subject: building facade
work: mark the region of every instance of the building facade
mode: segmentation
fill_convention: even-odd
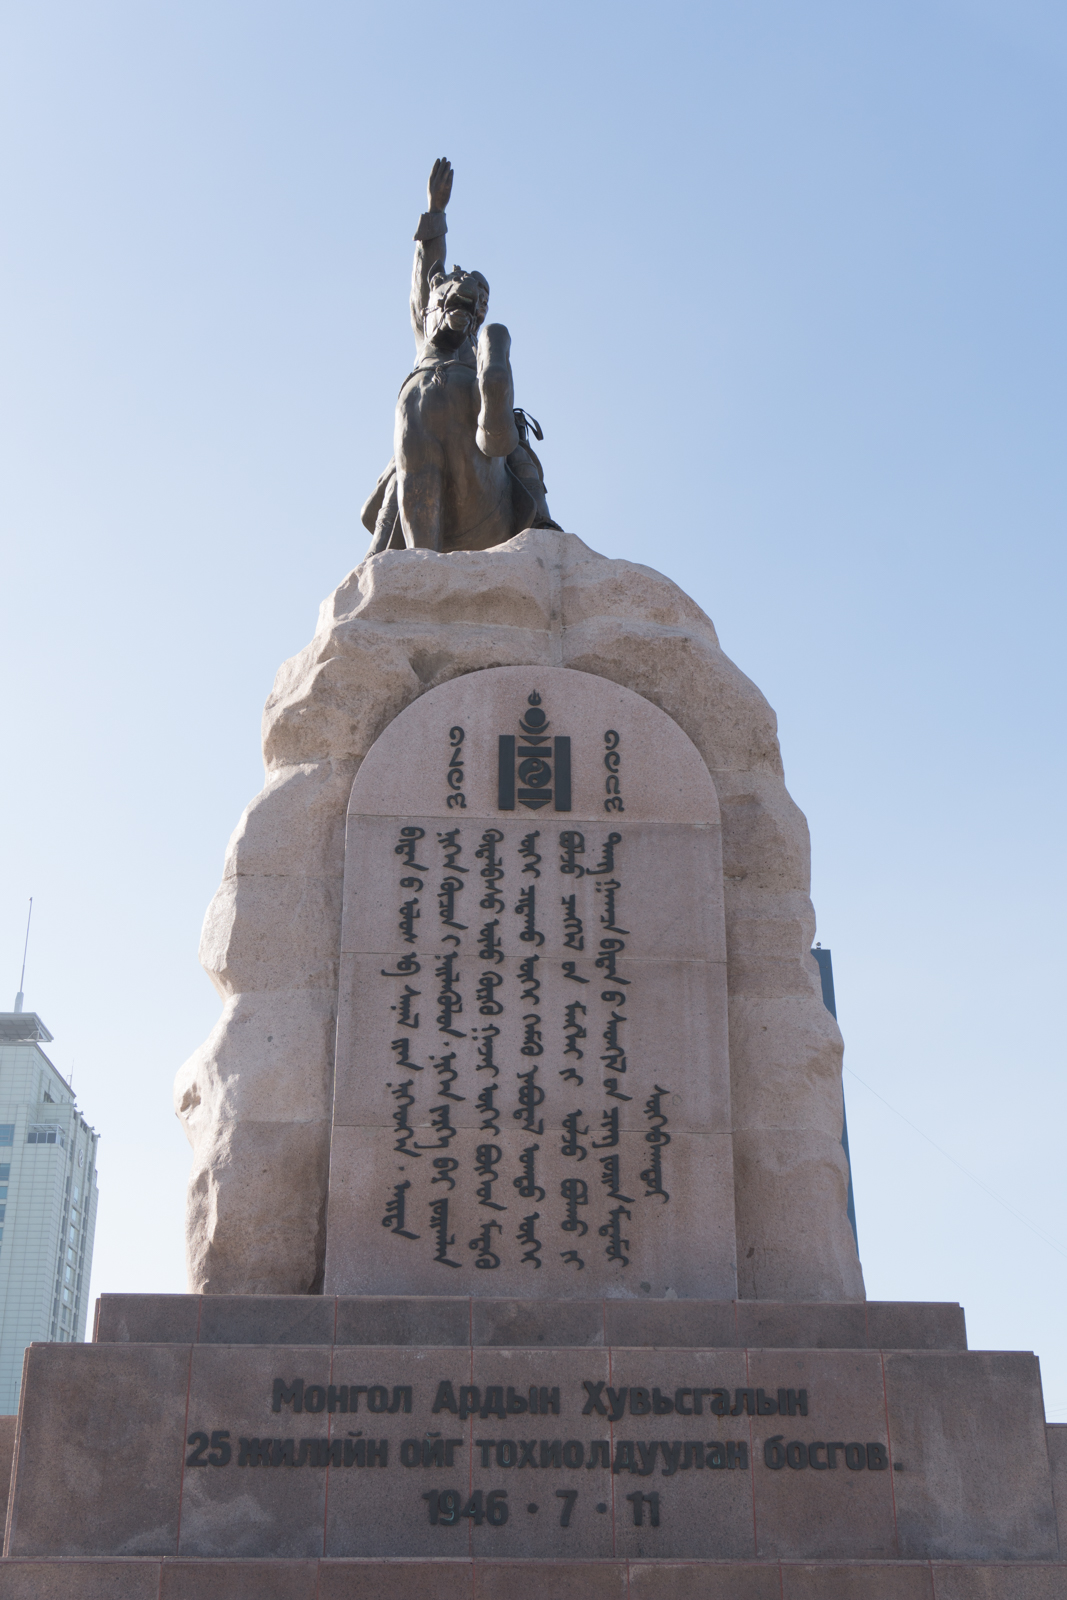
[[[85,1334],[89,1283],[97,1210],[96,1164],[98,1136],[79,1113],[72,1090],[41,1047],[53,1038],[35,1013],[0,1013],[0,1415],[17,1412],[24,1350],[33,1341],[81,1341]]]

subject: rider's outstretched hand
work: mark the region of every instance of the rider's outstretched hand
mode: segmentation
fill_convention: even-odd
[[[453,182],[453,167],[447,158],[438,158],[434,163],[428,182],[428,212],[444,212],[450,198]]]

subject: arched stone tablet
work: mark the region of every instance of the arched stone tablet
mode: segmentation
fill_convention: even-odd
[[[481,670],[432,690],[397,716],[370,750],[353,785],[348,817],[325,1292],[567,1297],[627,1296],[731,1298],[737,1293],[719,808],[712,780],[696,747],[669,716],[630,690],[589,674],[540,666]]]

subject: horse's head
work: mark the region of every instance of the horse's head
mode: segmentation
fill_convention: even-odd
[[[447,274],[439,270],[430,278],[430,292],[424,322],[427,340],[441,348],[455,351],[468,337],[473,338],[487,315],[490,285],[480,272],[467,272],[457,266]]]

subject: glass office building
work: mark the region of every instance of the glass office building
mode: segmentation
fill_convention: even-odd
[[[41,1047],[53,1038],[34,1012],[0,1013],[0,1415],[17,1412],[24,1349],[31,1341],[81,1341],[85,1334],[88,1292],[97,1209],[96,1163],[98,1136],[79,1113],[72,1090]]]

